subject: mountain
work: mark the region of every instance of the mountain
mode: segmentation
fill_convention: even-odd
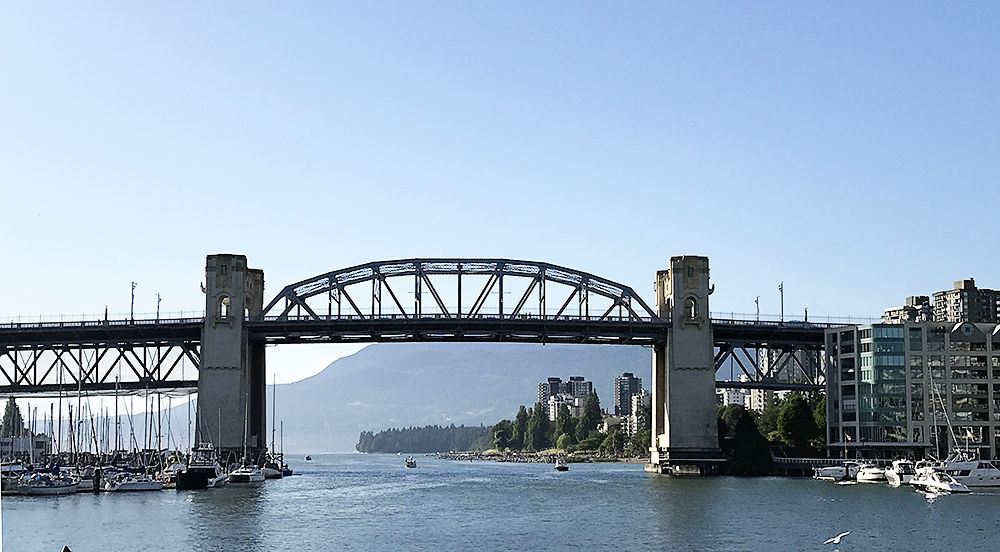
[[[338,359],[317,375],[294,383],[277,385],[276,411],[279,423],[283,422],[284,450],[298,452],[353,452],[361,432],[426,425],[491,425],[504,418],[512,419],[520,405],[531,406],[537,401],[538,384],[550,377],[582,376],[593,384],[605,408],[613,402],[613,379],[626,371],[642,378],[644,387],[649,389],[651,380],[651,350],[643,347],[595,345],[476,343],[373,344],[351,356]],[[273,391],[268,385],[269,410]]]

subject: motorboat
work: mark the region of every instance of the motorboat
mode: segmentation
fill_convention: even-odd
[[[77,482],[68,477],[44,474],[25,475],[20,481],[18,485],[18,492],[23,495],[62,495],[75,493],[77,489]]]
[[[248,483],[253,484],[263,482],[265,478],[264,474],[255,466],[243,464],[244,465],[229,473],[227,481],[229,483]]]
[[[568,471],[569,467],[567,462],[564,458],[560,457],[555,460],[555,470],[560,471]]]
[[[916,473],[915,469],[915,465],[912,461],[904,459],[900,459],[892,462],[891,467],[885,470],[885,474],[888,484],[894,486],[907,485]]]
[[[873,464],[866,464],[861,466],[856,476],[856,480],[860,483],[864,482],[868,483],[883,482],[887,480],[886,476],[885,469]]]
[[[910,481],[910,485],[925,492],[938,493],[948,492],[949,493],[970,493],[969,487],[955,480],[955,478],[942,471],[929,467],[919,469]]]
[[[310,461],[312,460],[311,456],[307,454],[307,455],[304,456],[304,460],[306,461]]]
[[[190,450],[191,454],[186,467],[177,473],[176,489],[181,490],[213,488],[224,486],[227,476],[217,460],[216,452],[211,443],[201,443]]]
[[[824,480],[839,481],[855,478],[862,464],[855,461],[846,461],[841,465],[829,466],[814,468],[814,479]]]
[[[970,487],[1000,487],[1000,470],[992,462],[981,460],[965,452],[958,451],[945,460],[943,471],[954,478],[958,482]]]
[[[161,490],[164,486],[163,482],[142,474],[136,474],[128,472],[119,472],[110,477],[104,484],[104,490],[108,492],[147,491],[156,491]]]
[[[405,467],[408,468],[415,468],[417,464],[416,465],[416,461],[412,456],[408,456],[405,461]]]

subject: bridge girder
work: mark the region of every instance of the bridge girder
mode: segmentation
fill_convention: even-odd
[[[487,315],[496,315],[502,318],[532,317],[537,319],[558,318],[574,311],[573,316],[601,320],[658,321],[656,314],[630,287],[580,271],[546,263],[504,259],[406,259],[369,263],[327,273],[287,286],[262,310],[256,320],[284,320],[290,317],[313,319],[355,317],[374,319],[388,316],[421,319],[429,315],[457,319],[471,319]],[[505,294],[513,294],[518,299],[512,308],[504,309]],[[453,284],[441,285],[440,276],[454,276]],[[413,295],[412,304],[408,301],[404,292]]]

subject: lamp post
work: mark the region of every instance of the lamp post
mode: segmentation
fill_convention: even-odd
[[[134,291],[136,287],[137,283],[133,281],[131,284],[132,286],[131,302],[130,311],[130,320],[133,324],[134,322]]]

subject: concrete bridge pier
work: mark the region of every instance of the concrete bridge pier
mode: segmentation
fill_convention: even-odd
[[[259,314],[263,305],[263,270],[247,268],[246,256],[241,255],[219,254],[207,256],[205,281],[206,307],[202,336],[201,363],[199,374],[196,442],[209,442],[220,450],[223,458],[238,461],[243,457],[244,449],[254,461],[266,446],[266,383],[264,342],[251,342],[244,323],[247,318]]]
[[[708,475],[716,473],[724,461],[718,443],[713,334],[709,314],[709,296],[713,290],[709,285],[709,263],[707,257],[683,256],[671,258],[669,270],[658,272],[656,278],[657,316],[671,321],[664,344],[654,346],[653,362],[652,421],[650,459],[645,471],[680,475]]]

